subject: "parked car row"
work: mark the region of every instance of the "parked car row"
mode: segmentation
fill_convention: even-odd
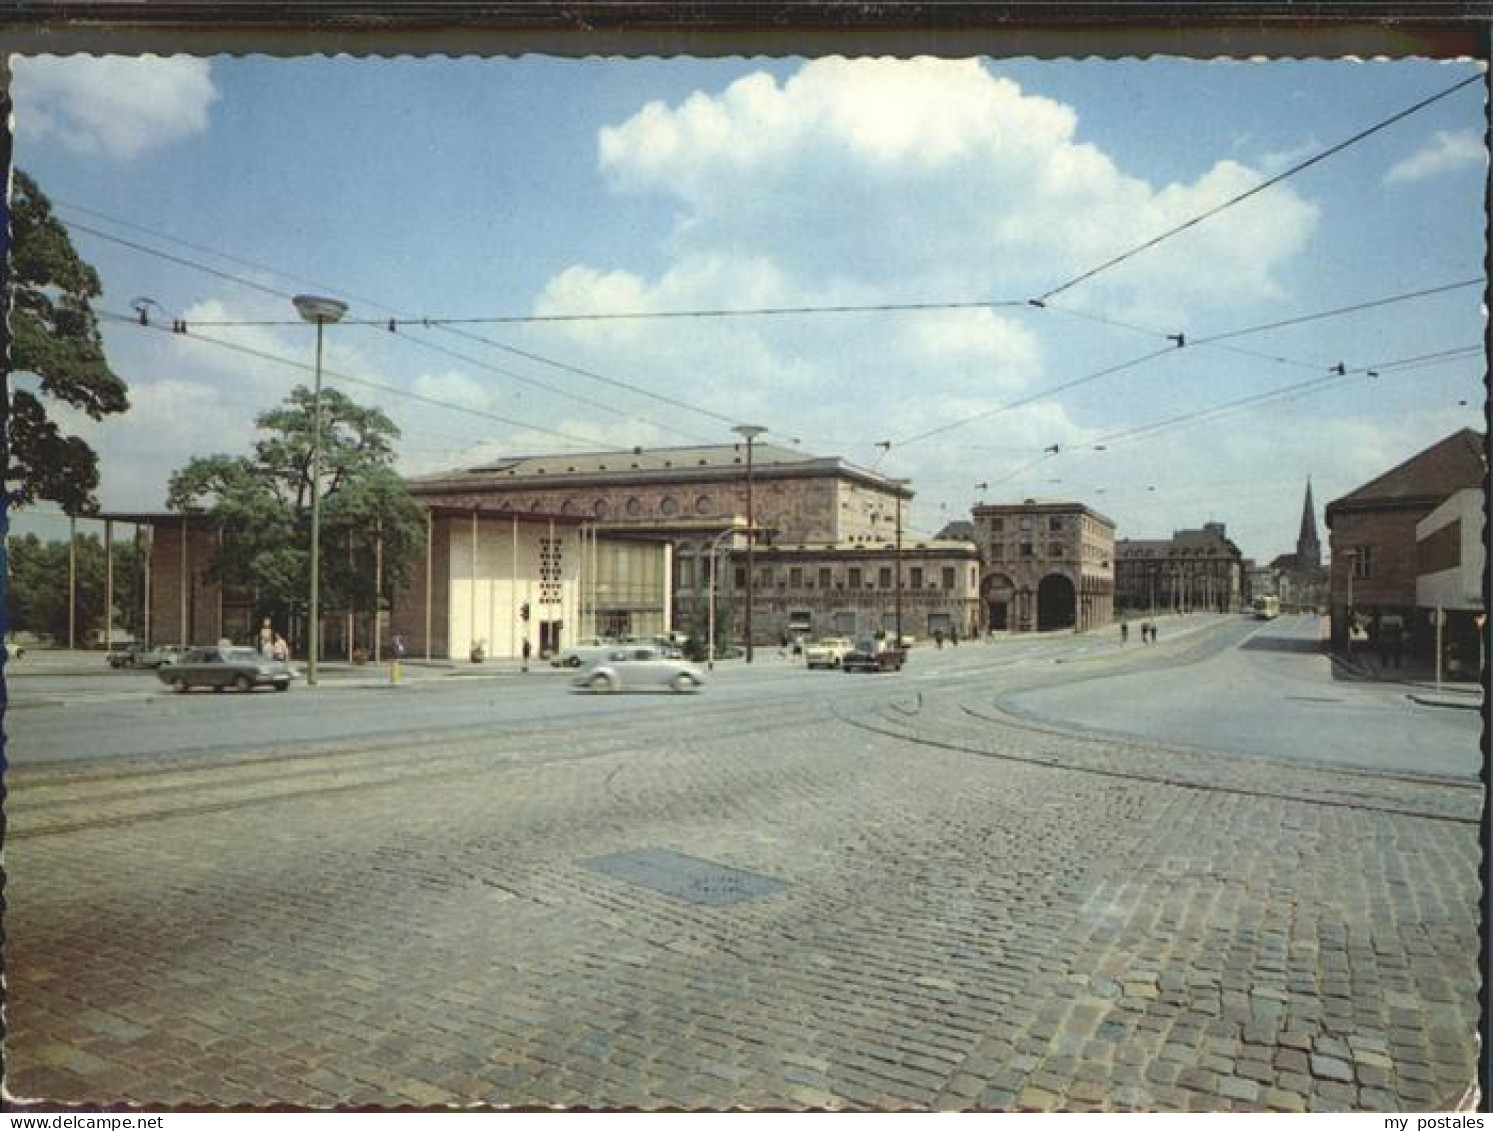
[[[828,637],[804,647],[805,664],[807,668],[836,668],[848,672],[899,671],[905,663],[907,638],[903,637],[903,647],[899,647],[887,640],[863,638],[854,642],[845,637]]]
[[[126,667],[157,668],[177,661],[182,656],[182,649],[172,645],[162,645],[149,647],[135,643],[130,643],[107,654],[107,660],[110,666],[116,669]]]
[[[551,666],[577,668],[603,658],[619,648],[649,647],[666,659],[683,659],[683,653],[671,637],[658,637],[648,639],[633,637],[614,639],[593,637],[580,640],[576,644],[558,651],[550,659]]]

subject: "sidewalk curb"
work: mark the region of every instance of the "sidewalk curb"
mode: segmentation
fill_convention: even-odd
[[[1406,698],[1421,705],[1458,710],[1481,710],[1483,703],[1480,695],[1475,701],[1463,702],[1452,701],[1445,698],[1439,698],[1423,693],[1409,693]]]

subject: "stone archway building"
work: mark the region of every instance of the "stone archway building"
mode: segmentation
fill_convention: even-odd
[[[974,536],[983,564],[979,604],[980,626],[985,632],[1082,631],[1112,622],[1114,609],[1114,523],[1082,503],[1028,500],[1017,504],[983,504],[973,509]]]

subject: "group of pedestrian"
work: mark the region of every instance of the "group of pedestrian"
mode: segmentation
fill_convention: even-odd
[[[289,649],[288,644],[284,637],[274,630],[272,623],[269,618],[265,618],[259,632],[259,651],[261,655],[278,661],[289,661]]]
[[[1149,619],[1141,623],[1140,629],[1143,642],[1150,643],[1156,641],[1156,626]],[[1129,633],[1128,622],[1121,620],[1120,625],[1120,632],[1122,645],[1128,641]]]

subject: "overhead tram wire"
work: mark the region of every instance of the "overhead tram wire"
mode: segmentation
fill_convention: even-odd
[[[1318,370],[1327,367],[1321,364],[1218,345],[1224,341],[1281,328],[1323,320],[1442,294],[1455,290],[1485,284],[1481,277],[1426,288],[1312,313],[1288,319],[1274,321],[1178,342],[1179,335],[1093,315],[1056,305],[1045,307],[1057,312],[1168,340],[1175,344],[1085,376],[1038,391],[1028,396],[898,441],[896,446],[908,446],[1014,408],[1022,407],[1036,400],[1151,361],[1176,352],[1178,348],[1189,348],[1205,345],[1300,368]]]
[[[1091,450],[1097,446],[1131,442],[1180,424],[1196,422],[1275,400],[1292,399],[1321,392],[1358,377],[1375,377],[1481,355],[1482,345],[1471,345],[1327,374],[1317,378],[1248,395],[1234,400],[1207,406],[1158,421],[1111,433],[1086,443],[1076,450]]]
[[[598,408],[699,443],[711,443],[708,439],[645,417],[634,416],[624,410],[601,404],[592,399],[457,352],[406,332],[401,338],[416,345],[471,364],[508,378],[578,402],[590,408]],[[289,293],[228,272],[69,220],[70,225],[91,235],[266,294],[289,301],[293,296]],[[584,369],[469,334],[461,334],[493,347],[502,348],[536,363],[547,365],[661,401],[669,405],[730,423],[732,418]],[[202,326],[301,325],[298,321],[263,320],[259,321],[204,320],[190,325]],[[375,320],[344,320],[344,324],[387,327],[390,318]],[[396,317],[394,321],[409,326],[424,324]],[[337,288],[325,288],[341,293]]]
[[[1478,73],[1412,105],[1329,147],[1217,205],[1086,271],[1039,295],[1035,301],[1042,303],[1127,261],[1300,173],[1449,96],[1473,84],[1486,82],[1486,74]]]
[[[333,371],[323,367],[322,372],[328,379],[361,385],[406,399],[504,424],[513,427],[531,430],[558,437],[589,446],[610,450],[606,442],[565,432],[542,425],[507,417],[490,411],[448,402],[371,380]],[[206,343],[263,360],[309,372],[313,367],[303,362],[226,340],[194,332],[187,336],[193,341]],[[153,323],[141,323],[138,317],[105,310],[99,312],[101,316],[172,336],[181,336],[170,327]]]

